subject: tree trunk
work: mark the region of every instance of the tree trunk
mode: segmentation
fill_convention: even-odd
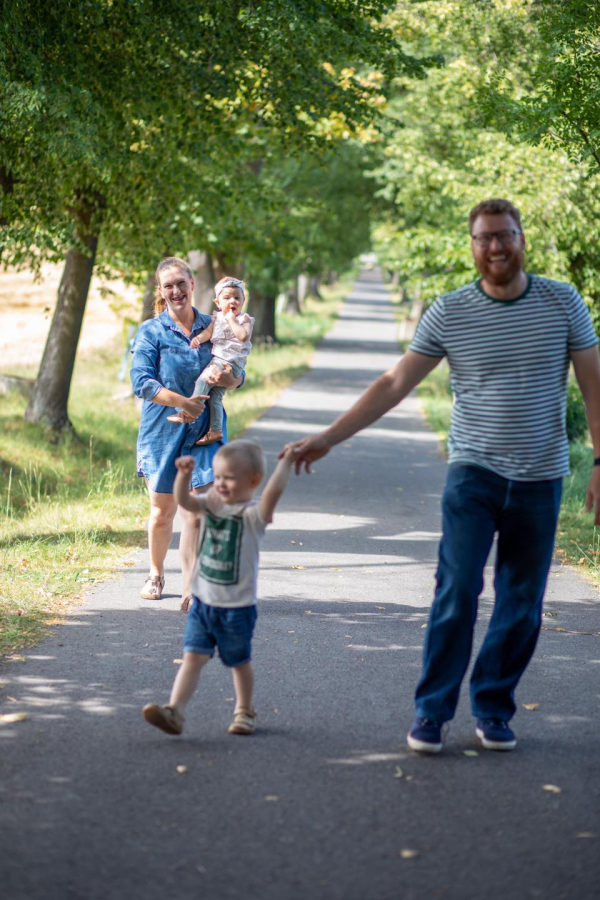
[[[147,280],[142,299],[142,307],[141,322],[143,322],[154,317],[155,292],[156,288],[156,283],[154,274],[150,274],[147,279]]]
[[[276,323],[275,310],[276,298],[274,296],[252,292],[251,305],[250,313],[255,319],[255,323],[252,336],[253,341],[276,342]]]
[[[298,304],[301,310],[307,295],[309,287],[309,277],[305,274],[300,274],[297,279],[297,288]]]
[[[285,310],[286,313],[291,314],[299,314],[301,311],[299,302],[297,281],[294,281],[288,289]]]
[[[214,285],[216,281],[210,254],[205,251],[191,251],[188,256],[188,260],[194,276],[194,305],[200,313],[209,314],[214,310]]]
[[[319,276],[311,276],[309,280],[308,290],[306,296],[312,298],[312,299],[323,300],[322,296],[319,289]]]
[[[243,263],[239,262],[235,263],[224,256],[224,254],[218,252],[211,257],[215,280],[217,282],[227,275],[237,279],[242,279],[243,275]]]
[[[26,421],[45,425],[57,432],[67,429],[73,430],[68,415],[67,406],[77,347],[97,250],[98,234],[91,233],[91,223],[97,205],[82,200],[75,212],[75,235],[88,251],[84,254],[78,245],[68,251],[58,293],[58,299],[37,378],[25,414]]]

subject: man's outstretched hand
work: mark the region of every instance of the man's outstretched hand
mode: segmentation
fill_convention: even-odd
[[[321,434],[311,437],[305,438],[298,442],[294,442],[286,445],[279,455],[280,460],[285,455],[289,448],[292,448],[295,458],[295,471],[297,475],[300,473],[304,464],[306,473],[311,473],[311,464],[326,455],[332,447],[327,439]]]

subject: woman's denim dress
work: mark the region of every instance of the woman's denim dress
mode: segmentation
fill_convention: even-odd
[[[210,324],[211,317],[195,311],[195,324],[188,338],[166,311],[141,325],[134,342],[131,375],[132,386],[135,394],[144,399],[137,445],[137,475],[146,478],[151,491],[162,493],[172,493],[176,471],[174,463],[179,456],[192,455],[197,462],[192,478],[192,487],[200,487],[213,481],[212,459],[219,448],[227,439],[226,420],[224,416],[223,441],[204,446],[195,446],[195,442],[209,429],[209,411],[207,405],[201,416],[192,425],[174,424],[167,421],[167,416],[175,412],[172,408],[153,403],[152,399],[163,387],[188,397],[192,395],[194,384],[199,375],[211,361],[211,343],[206,342],[196,349],[190,347],[190,341]]]

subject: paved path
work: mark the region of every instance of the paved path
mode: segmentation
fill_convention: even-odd
[[[598,747],[600,651],[597,593],[568,569],[556,568],[551,575],[545,623],[537,653],[520,687],[518,702],[540,704],[534,711],[520,709],[515,721],[520,746],[511,754],[480,753],[464,694],[443,755],[421,759],[404,746],[432,588],[445,464],[413,398],[318,463],[315,476],[294,478],[269,533],[262,559],[260,616],[255,645],[260,731],[250,738],[228,736],[233,697],[229,673],[215,660],[203,672],[200,691],[188,709],[186,735],[172,739],[144,724],[140,707],[149,700],[165,702],[180,654],[183,628],[175,552],[168,557],[167,596],[160,604],[138,600],[147,557],[95,591],[55,635],[0,671],[0,713],[26,711],[28,720],[0,727],[0,892],[8,900],[156,900],[184,898],[286,900],[478,900],[495,897],[590,900],[598,896],[600,845]],[[376,270],[363,275],[345,304],[341,318],[317,353],[312,370],[283,393],[278,403],[248,432],[266,448],[270,468],[283,442],[319,429],[352,403],[369,382],[397,358],[393,312]],[[486,587],[477,632],[478,644],[490,613],[490,587]]]

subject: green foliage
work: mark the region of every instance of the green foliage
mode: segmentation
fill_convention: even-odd
[[[387,108],[386,136],[379,165],[373,169],[383,207],[373,231],[374,243],[386,268],[398,271],[408,291],[418,291],[427,301],[476,277],[471,256],[467,226],[469,209],[485,197],[502,196],[512,200],[522,213],[527,240],[527,269],[545,276],[573,283],[586,299],[596,319],[600,321],[600,249],[596,237],[596,224],[600,211],[600,178],[558,148],[530,146],[482,123],[482,99],[498,69],[503,69],[505,90],[517,99],[534,89],[538,58],[544,47],[534,19],[532,0],[495,0],[486,4],[473,0],[461,2],[400,2],[390,23],[412,53],[442,53],[445,65],[431,69],[425,78],[398,77],[395,93]]]
[[[567,436],[570,443],[582,440],[588,433],[588,425],[585,404],[580,390],[575,380],[570,380],[568,385],[567,394],[566,423]]]
[[[564,150],[575,162],[586,161],[600,172],[600,17],[597,0],[546,0],[519,4],[529,12],[530,34],[537,47],[532,61],[531,90],[515,93],[505,65],[499,60],[490,78],[489,89],[482,91],[481,98],[489,121],[501,126],[508,133],[522,136],[530,143],[548,145]]]
[[[73,240],[72,210],[83,196],[95,207],[95,233],[102,223],[104,264],[118,262],[143,273],[169,246],[184,249],[208,248],[223,239],[222,228],[232,216],[247,224],[252,208],[240,188],[247,186],[246,169],[283,145],[289,151],[322,146],[334,136],[354,133],[372,120],[382,81],[362,77],[355,65],[375,66],[385,79],[402,69],[418,70],[380,21],[388,5],[380,0],[359,4],[346,0],[306,0],[293,4],[280,0],[256,4],[205,2],[199,6],[196,0],[89,0],[85,3],[7,0],[0,30],[0,131],[1,217],[6,229],[1,249],[1,260],[35,265],[42,258],[60,258]]]

